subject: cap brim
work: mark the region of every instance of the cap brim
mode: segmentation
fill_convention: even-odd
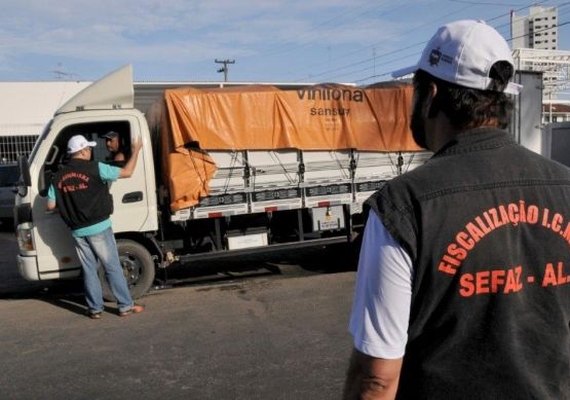
[[[91,142],[87,142],[88,147],[96,147],[97,143],[94,141],[89,141]]]
[[[519,95],[523,87],[524,86],[516,83],[510,82],[507,86],[504,91],[505,93],[515,95]]]
[[[391,75],[394,78],[398,78],[415,73],[419,67],[416,65],[413,66],[411,66],[397,70],[392,72]]]

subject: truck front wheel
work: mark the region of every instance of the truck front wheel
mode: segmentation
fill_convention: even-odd
[[[155,265],[149,251],[142,245],[132,240],[124,239],[117,239],[117,246],[121,264],[132,298],[135,299],[139,298],[149,291],[155,278]],[[115,298],[105,277],[104,268],[99,268],[99,276],[102,284],[103,294],[103,298],[107,301],[115,301]]]

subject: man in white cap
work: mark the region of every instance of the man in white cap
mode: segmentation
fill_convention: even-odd
[[[440,28],[427,45],[417,65],[395,75],[414,73],[414,103],[410,126],[416,142],[434,152],[434,156],[424,165],[389,182],[367,201],[369,212],[360,255],[355,293],[349,328],[354,340],[354,348],[345,384],[344,399],[570,399],[570,188],[570,171],[562,165],[546,159],[518,145],[505,130],[510,120],[511,100],[507,94],[517,94],[521,87],[510,82],[514,74],[514,65],[508,45],[498,32],[483,22],[466,20],[451,23]]]
[[[139,139],[132,144],[132,156],[123,168],[92,161],[92,149],[97,142],[88,141],[83,135],[74,135],[68,142],[67,152],[71,157],[69,162],[61,166],[53,178],[48,193],[47,210],[54,210],[57,204],[58,210],[63,220],[71,229],[77,253],[82,265],[86,301],[88,306],[87,315],[93,319],[100,319],[104,308],[101,284],[97,273],[99,262],[103,265],[109,285],[117,301],[119,316],[126,316],[144,311],[144,307],[133,302],[120,262],[110,219],[113,209],[113,201],[107,183],[120,178],[129,178],[133,173],[142,144]]]

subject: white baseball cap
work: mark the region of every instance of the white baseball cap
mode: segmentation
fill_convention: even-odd
[[[460,20],[442,26],[430,40],[424,49],[419,62],[413,66],[394,71],[391,75],[395,78],[410,74],[420,69],[442,80],[462,86],[480,90],[488,90],[492,82],[489,73],[492,66],[499,61],[505,61],[511,64],[515,68],[510,48],[504,38],[492,27],[488,25],[483,21],[467,20]],[[523,86],[510,81],[503,92],[518,95]]]
[[[67,147],[67,153],[72,154],[80,151],[88,147],[95,147],[97,143],[94,141],[89,141],[82,135],[75,135],[69,139]]]

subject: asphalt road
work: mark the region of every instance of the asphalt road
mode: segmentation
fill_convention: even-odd
[[[277,255],[268,260],[260,256],[250,259],[226,261],[222,264],[201,265],[201,273],[173,272],[176,279],[160,290],[153,291],[141,300],[148,307],[144,313],[123,318],[118,317],[111,302],[101,320],[90,320],[83,315],[85,308],[80,283],[37,284],[22,281],[17,274],[15,260],[16,243],[12,233],[2,232],[0,236],[0,399],[311,399],[339,399],[352,342],[346,328],[354,283],[353,267],[340,250],[329,252],[320,249]]]

